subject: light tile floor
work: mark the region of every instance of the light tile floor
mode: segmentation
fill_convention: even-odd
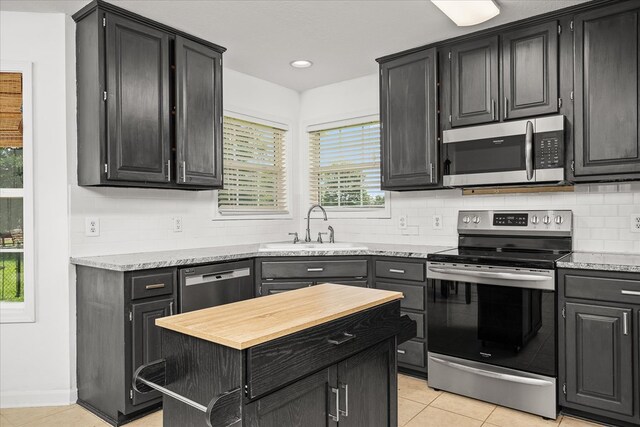
[[[594,427],[598,424],[588,423],[574,418],[560,416],[555,420],[544,420],[540,417],[509,409],[472,399],[444,392],[438,392],[427,387],[426,381],[399,374],[398,388],[399,402],[399,427],[481,427],[542,427],[546,426],[569,427]],[[37,426],[56,427],[103,427],[109,425],[76,404],[71,406],[32,408],[0,409],[0,427],[33,427]],[[162,423],[162,413],[160,411],[126,425],[130,427],[160,427]]]

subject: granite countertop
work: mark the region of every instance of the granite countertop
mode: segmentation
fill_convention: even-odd
[[[303,256],[365,256],[370,255],[408,257],[413,258],[426,258],[428,254],[450,249],[452,247],[425,245],[386,244],[370,243],[354,244],[366,248],[342,249],[331,249],[329,243],[326,250],[303,250],[289,251],[285,250],[259,251],[260,244],[253,244],[163,251],[84,257],[72,257],[70,261],[72,264],[118,271],[131,271],[155,268],[209,263],[256,257]]]
[[[627,272],[633,272],[640,273],[640,254],[595,253],[593,252],[574,252],[567,255],[556,262],[557,267],[562,268],[597,270]]]

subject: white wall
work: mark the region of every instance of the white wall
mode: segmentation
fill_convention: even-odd
[[[417,244],[457,245],[456,221],[458,210],[465,209],[569,209],[574,212],[574,249],[581,251],[600,251],[630,253],[640,253],[640,233],[630,233],[630,214],[640,212],[640,183],[627,184],[591,185],[575,185],[575,193],[550,193],[512,195],[462,196],[461,190],[442,190],[415,192],[391,192],[391,219],[332,219],[328,220],[336,230],[336,239],[346,241]],[[347,119],[378,112],[378,75],[369,76],[309,90],[301,94],[301,143],[306,145],[308,141],[305,130],[307,125]],[[433,215],[443,215],[443,230],[433,230],[432,225]],[[398,224],[400,215],[407,215],[409,227],[405,230],[399,229]],[[306,174],[300,180],[307,181]]]
[[[75,399],[71,385],[70,360],[69,285],[69,244],[67,202],[67,167],[65,98],[66,94],[65,71],[65,16],[61,14],[43,14],[0,12],[0,55],[5,60],[28,61],[33,63],[33,119],[35,215],[35,252],[36,322],[32,323],[0,325],[0,405],[5,406],[19,406],[43,404],[64,404]]]

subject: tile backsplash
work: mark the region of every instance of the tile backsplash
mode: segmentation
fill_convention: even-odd
[[[631,233],[631,216],[635,213],[640,214],[640,183],[623,183],[619,184],[590,184],[576,185],[573,192],[462,196],[461,190],[441,190],[425,192],[392,193],[391,218],[383,219],[330,219],[336,230],[336,240],[387,243],[427,244],[453,246],[457,244],[456,222],[458,210],[491,209],[557,209],[572,210],[574,215],[574,251],[597,251],[627,253],[640,253],[640,233]],[[432,224],[434,215],[441,215],[443,219],[442,229],[434,230]],[[399,228],[399,220],[401,215],[407,215],[408,227],[404,230]]]

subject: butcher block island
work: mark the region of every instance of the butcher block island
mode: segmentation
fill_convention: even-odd
[[[324,284],[288,292],[157,319],[155,324],[162,328],[162,359],[141,366],[134,375],[133,385],[141,394],[157,389],[163,394],[163,426],[256,426],[273,427],[296,426],[397,426],[397,345],[416,336],[416,323],[399,312],[402,293],[389,291],[332,284]]]

